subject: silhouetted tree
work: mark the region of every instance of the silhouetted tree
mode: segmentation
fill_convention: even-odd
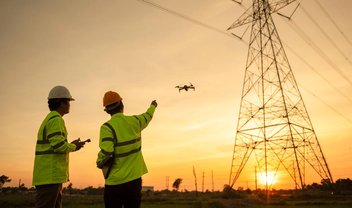
[[[335,185],[336,190],[345,191],[352,191],[352,180],[348,178],[346,179],[340,179],[336,180]]]
[[[3,186],[6,182],[10,182],[12,180],[7,176],[3,175],[1,176],[0,177],[0,190],[1,190]]]
[[[237,192],[234,188],[227,184],[225,184],[223,190],[222,198],[228,199],[231,198],[243,198],[243,196],[241,196],[241,192],[243,192],[243,188],[239,187],[240,190],[237,190]]]
[[[321,185],[322,189],[323,190],[331,190],[332,188],[332,184],[330,180],[328,179],[322,179],[321,182],[322,187]]]
[[[307,185],[307,189],[316,190],[320,189],[320,185],[319,184],[314,182],[315,183],[310,184],[312,185]]]
[[[225,183],[223,190],[223,192],[230,192],[234,190],[230,185],[226,184]]]
[[[68,187],[67,185],[67,190],[69,194],[72,194],[73,188],[72,189],[73,184],[71,183],[69,183]]]
[[[28,190],[27,186],[26,188],[24,183],[20,183],[18,189],[20,192],[23,191],[27,191]]]
[[[183,179],[179,178],[177,178],[174,182],[172,186],[177,192],[180,186],[180,184],[181,184]]]

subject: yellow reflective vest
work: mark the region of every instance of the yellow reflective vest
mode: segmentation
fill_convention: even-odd
[[[68,168],[69,164],[69,152],[75,151],[76,145],[68,143],[67,138],[67,132],[64,121],[60,114],[56,111],[51,111],[46,117],[43,121],[38,132],[35,155],[35,156],[32,185],[36,185],[55,184],[67,182],[69,179],[69,172]]]
[[[97,166],[101,167],[108,159],[114,155],[115,158],[108,178],[105,179],[105,184],[110,185],[116,185],[125,183],[136,179],[148,172],[141,150],[141,131],[147,127],[153,116],[155,110],[155,106],[151,105],[146,112],[140,115],[131,116],[127,116],[122,113],[119,113],[112,115],[111,119],[101,126],[100,131],[100,137],[99,146],[101,150],[98,154],[97,162]],[[114,133],[116,137],[115,139]]]

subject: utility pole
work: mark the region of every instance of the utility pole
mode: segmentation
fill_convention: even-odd
[[[305,171],[307,163],[320,178],[328,180],[332,183],[333,179],[313,127],[284,49],[272,17],[272,14],[292,3],[297,3],[296,0],[253,0],[252,9],[249,9],[230,26],[228,31],[246,24],[251,24],[251,30],[248,53],[243,86],[233,154],[229,181],[230,187],[234,185],[251,156],[257,164],[259,174],[267,176],[265,187],[268,195],[272,185],[268,180],[268,176],[275,175],[279,171],[287,171],[293,181],[301,189],[305,188]],[[295,169],[290,163],[294,159]]]
[[[202,191],[204,194],[204,182],[205,174],[203,170],[202,179]]]
[[[292,166],[294,175],[293,177],[296,178],[296,173],[295,166],[295,162],[294,160],[292,165],[293,167]],[[298,187],[297,183],[295,183],[295,184],[295,188],[297,191]]]
[[[212,192],[214,192],[214,181],[213,170],[211,171],[212,179]]]
[[[257,181],[257,168],[255,165],[255,190],[257,191],[258,190]]]
[[[195,188],[196,196],[198,196],[197,187],[197,178],[195,168],[193,165],[193,173],[195,181]]]
[[[169,190],[169,176],[166,176],[166,190]]]

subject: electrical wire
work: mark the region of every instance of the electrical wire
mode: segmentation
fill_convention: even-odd
[[[167,13],[171,14],[175,16],[191,22],[198,25],[206,28],[224,35],[228,36],[232,38],[234,37],[230,34],[221,29],[219,29],[210,25],[204,23],[189,17],[175,11],[168,8],[162,6],[158,4],[151,1],[145,0],[136,0],[158,9]]]
[[[336,64],[321,50],[319,46],[314,43],[314,42],[293,20],[289,20],[285,19],[291,24],[288,24],[308,45],[314,50],[316,51],[318,55],[330,65],[339,75],[351,85],[352,85],[352,82]]]
[[[299,9],[300,7],[302,10],[308,17],[317,27],[320,31],[330,42],[338,51],[346,60],[347,61],[351,64],[352,64],[351,60],[345,55],[345,54],[338,46],[333,40],[322,28],[318,23],[318,22],[314,20],[314,19],[307,11],[303,6],[304,5],[300,5]]]
[[[169,13],[175,16],[191,22],[198,25],[214,31],[219,33],[228,37],[234,38],[238,40],[239,38],[212,26],[209,25],[194,19],[170,9],[164,7],[160,5],[150,1],[146,0],[135,0],[147,4],[145,5],[151,6],[164,12]],[[322,103],[327,106],[331,109],[336,113],[351,123],[352,123],[352,121],[337,110],[328,104],[312,92],[306,88],[304,88],[305,90]],[[319,75],[323,80],[328,82],[330,86],[331,86],[336,90],[344,97],[350,101],[352,101],[350,99],[334,86],[333,85],[333,84],[323,77],[318,73]],[[311,69],[315,72],[314,68],[309,65],[307,61],[306,61],[293,50],[294,49],[287,47],[299,58]],[[338,72],[342,70],[338,69],[336,65],[332,63],[334,69],[336,67]],[[249,44],[242,39],[241,42],[246,43],[247,46]],[[345,80],[346,79],[343,73],[341,71],[341,76],[343,76]],[[351,80],[347,80],[348,82],[352,84]],[[311,39],[305,34],[309,40]],[[329,58],[330,62],[332,62]],[[321,50],[320,51],[324,54]]]
[[[230,0],[240,5],[242,5],[243,0],[239,1],[240,0]]]
[[[345,119],[350,123],[352,124],[352,120],[347,117],[343,114],[338,111],[333,107],[324,101],[319,97],[315,95],[312,91],[308,90],[309,89],[305,87],[300,84],[299,84],[301,88],[302,88],[308,92],[310,94],[320,101],[322,103],[332,110],[333,111]]]
[[[351,46],[352,46],[352,42],[351,41],[345,34],[342,30],[337,24],[334,20],[329,14],[326,10],[318,0],[315,0],[316,3],[329,19],[340,33],[350,45]]]
[[[349,101],[352,105],[352,99],[340,90],[331,82],[326,78],[317,70],[311,65],[300,55],[294,50],[284,42],[282,41],[286,48],[289,50],[297,57],[306,65],[315,73],[323,80],[327,83],[343,97]]]

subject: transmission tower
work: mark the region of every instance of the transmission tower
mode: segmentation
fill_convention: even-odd
[[[271,15],[297,0],[253,0],[252,8],[248,9],[242,16],[230,26],[228,30],[247,24],[251,24],[251,30],[248,54],[239,115],[230,175],[229,184],[232,188],[252,155],[255,159],[258,173],[264,174],[267,179],[272,172],[275,176],[280,171],[285,171],[293,179],[295,186],[303,189],[305,185],[306,166],[312,168],[320,177],[328,182],[334,182],[312,125],[290,66],[273,20]],[[270,189],[272,185],[266,180],[266,190]]]

